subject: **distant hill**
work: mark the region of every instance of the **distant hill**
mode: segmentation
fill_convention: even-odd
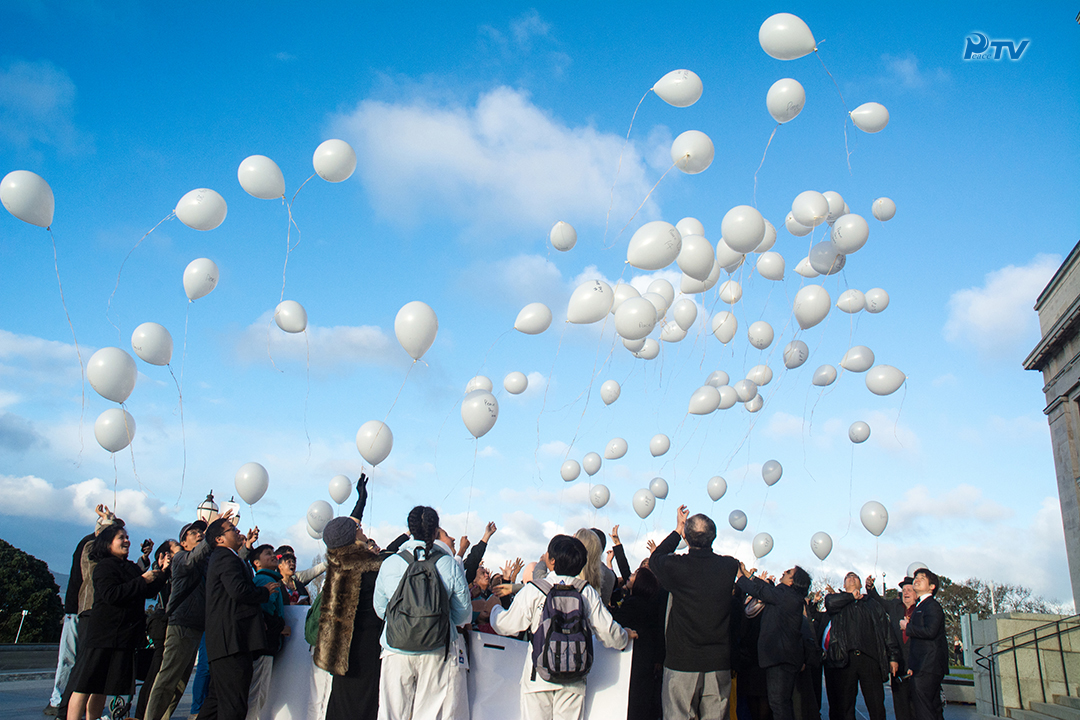
[[[65,595],[67,586],[69,579],[69,574],[61,573],[50,568],[50,572],[54,578],[59,588],[59,594],[62,599]]]

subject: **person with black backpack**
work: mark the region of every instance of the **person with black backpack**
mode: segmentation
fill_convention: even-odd
[[[593,659],[593,633],[607,647],[623,650],[636,634],[623,628],[612,619],[597,591],[577,577],[585,566],[588,554],[584,544],[576,538],[558,534],[549,541],[548,551],[542,559],[553,574],[543,579],[530,581],[515,597],[509,609],[496,606],[492,609],[491,626],[501,635],[514,635],[527,629],[532,632],[531,662],[526,662],[521,681],[521,717],[525,720],[581,720],[584,716],[586,681]]]
[[[459,657],[450,651],[457,636],[456,626],[470,622],[472,615],[471,598],[462,566],[450,555],[434,544],[440,523],[434,508],[419,506],[410,511],[407,522],[411,538],[396,554],[386,558],[380,568],[373,595],[373,610],[386,621],[380,642],[383,648],[379,695],[379,716],[381,720],[425,720],[429,718],[455,718],[457,713],[467,717],[467,701],[453,694],[454,666]]]

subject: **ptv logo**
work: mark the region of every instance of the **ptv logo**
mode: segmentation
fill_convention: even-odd
[[[991,40],[980,32],[974,32],[966,40],[964,56],[964,60],[977,59],[975,60],[991,59],[991,49],[993,50],[992,60],[1001,60],[1003,50],[1007,50],[1009,60],[1019,60],[1029,44],[1030,40],[1026,39],[1016,42],[1009,40]]]

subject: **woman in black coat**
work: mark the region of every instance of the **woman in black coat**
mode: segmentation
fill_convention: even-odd
[[[629,594],[618,607],[612,610],[612,617],[623,627],[635,630],[639,634],[634,644],[630,675],[627,720],[659,720],[662,714],[661,696],[665,647],[664,624],[668,593],[662,589],[654,574],[647,567],[641,567],[633,575],[629,584]]]
[[[95,720],[101,716],[106,695],[132,695],[135,687],[135,650],[146,643],[144,602],[162,590],[167,578],[166,571],[153,569],[142,573],[137,565],[127,559],[130,543],[126,529],[115,524],[105,528],[95,539],[89,557],[98,562],[93,572],[94,600],[85,637],[80,637],[79,655],[71,679],[74,688],[68,708],[68,720]],[[167,571],[168,560],[163,561]]]

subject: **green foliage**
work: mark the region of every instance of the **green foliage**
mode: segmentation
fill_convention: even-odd
[[[60,590],[45,563],[0,539],[0,643],[14,643],[22,616],[22,610],[28,610],[19,639],[20,643],[53,643],[59,641],[63,622],[63,603],[59,594]]]

